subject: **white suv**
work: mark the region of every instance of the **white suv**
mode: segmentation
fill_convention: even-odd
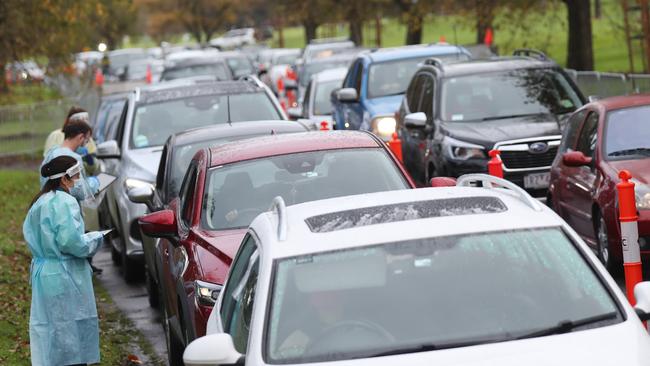
[[[250,45],[255,44],[255,32],[254,28],[241,28],[237,29],[232,29],[225,33],[223,36],[213,39],[209,42],[210,46],[214,47],[221,50],[227,50],[232,49],[246,45]]]
[[[636,286],[637,308],[632,308],[611,277],[577,234],[557,215],[510,182],[484,175],[470,175],[459,178],[457,187],[422,189],[368,194],[305,203],[285,208],[277,198],[272,211],[260,215],[253,221],[233,263],[224,289],[220,294],[208,324],[208,335],[192,342],[184,352],[185,365],[245,364],[250,365],[318,363],[345,361],[344,365],[384,364],[389,365],[643,365],[650,359],[650,339],[638,317],[647,318],[650,307],[650,282]]]

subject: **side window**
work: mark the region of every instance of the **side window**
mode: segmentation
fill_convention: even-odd
[[[247,234],[243,241],[238,253],[231,267],[221,303],[220,314],[224,330],[229,330],[233,321],[233,313],[237,305],[236,290],[244,277],[251,261],[252,255],[256,252],[257,246],[256,242],[252,235]]]
[[[587,110],[583,110],[573,114],[568,120],[564,131],[562,140],[561,145],[559,149],[562,153],[567,151],[569,149],[574,149],[576,144],[576,139],[581,125],[586,115]]]
[[[597,113],[593,112],[588,115],[582,129],[578,140],[578,144],[576,150],[583,152],[584,155],[588,157],[592,157],[595,150],[597,137],[597,133],[598,121],[599,118]]]
[[[158,171],[156,178],[156,189],[159,190],[163,190],[164,188],[164,181],[165,169],[168,151],[168,146],[166,143],[165,145],[162,152],[160,161]]]
[[[232,336],[235,347],[242,354],[246,353],[252,315],[255,293],[255,289],[257,284],[259,268],[259,257],[257,251],[251,256],[248,267],[243,277],[232,293],[232,298],[234,302],[233,310],[228,328],[224,329]]]
[[[409,112],[412,113],[416,112],[419,106],[424,79],[424,76],[420,74],[415,76],[412,83],[412,88],[409,89],[409,93],[407,94],[408,102]]]
[[[182,183],[180,193],[181,223],[186,227],[190,227],[191,221],[193,204],[194,189],[196,181],[196,166],[193,162],[189,167]]]
[[[127,100],[122,111],[120,118],[118,123],[116,137],[114,138],[118,141],[118,146],[122,147],[122,143],[124,132],[129,105],[129,101]]]
[[[363,72],[363,65],[361,61],[360,60],[357,64],[356,71],[355,70],[356,75],[354,81],[354,86],[353,86],[356,90],[358,95],[360,96],[361,90],[361,84]]]
[[[343,83],[343,87],[346,88],[354,87],[355,85],[355,81],[356,71],[360,62],[358,59],[349,69]]]
[[[422,85],[422,98],[420,104],[421,105],[417,108],[417,112],[424,112],[427,117],[427,121],[432,122],[433,120],[433,107],[434,87],[434,83],[433,79],[429,76],[422,76],[423,80]]]
[[[308,85],[306,89],[305,94],[303,98],[302,115],[305,118],[309,118],[310,102],[310,96],[312,92],[312,88],[314,87],[314,83],[312,79]]]

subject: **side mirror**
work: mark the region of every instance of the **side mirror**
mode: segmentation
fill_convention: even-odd
[[[156,238],[166,238],[175,237],[177,234],[177,228],[176,219],[173,210],[163,210],[155,212],[140,217],[138,221],[140,228],[145,235]]]
[[[588,96],[588,102],[593,102],[597,101],[601,99],[600,96],[595,95],[592,95]]]
[[[449,177],[435,177],[430,179],[430,186],[433,187],[455,187],[457,182],[456,179]]]
[[[427,118],[425,113],[423,112],[417,112],[415,113],[411,113],[405,116],[405,126],[411,128],[422,128],[426,126],[426,124]]]
[[[641,321],[645,321],[650,320],[650,282],[647,281],[638,283],[634,288],[634,294],[636,301],[636,305],[634,308],[636,313],[639,317]]]
[[[356,89],[352,88],[343,88],[336,91],[336,97],[340,102],[345,103],[350,103],[357,102],[358,100],[358,95]]]
[[[291,120],[296,120],[302,117],[302,108],[300,107],[292,107],[287,109],[287,113]]]
[[[189,344],[185,349],[183,356],[183,361],[186,366],[226,365],[244,364],[244,356],[235,350],[231,335],[224,333],[217,333],[200,337]]]
[[[109,140],[104,142],[97,145],[97,150],[96,157],[100,159],[120,158],[120,150],[117,141],[113,140]]]
[[[582,152],[578,151],[570,151],[563,154],[562,158],[563,162],[566,166],[575,167],[585,166],[591,164],[592,158],[585,156]]]
[[[132,188],[127,191],[127,195],[130,201],[134,203],[139,203],[147,205],[150,211],[153,211],[153,201],[154,191],[152,187],[147,185],[147,186],[138,187]]]

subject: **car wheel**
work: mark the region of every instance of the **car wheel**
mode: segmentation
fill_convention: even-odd
[[[148,300],[149,304],[152,308],[159,308],[159,292],[155,282],[153,279],[148,266],[145,265],[145,279],[148,296]]]
[[[595,218],[596,222],[595,229],[596,227],[596,234],[598,246],[598,256],[603,265],[607,268],[608,271],[613,272],[617,269],[611,256],[611,253],[606,224],[602,214],[598,214]]]
[[[182,345],[171,333],[169,321],[169,315],[166,307],[163,303],[163,327],[165,334],[165,338],[167,347],[168,355],[168,361],[170,366],[184,366],[182,358],[184,349]]]
[[[110,245],[111,247],[111,258],[114,264],[114,265],[119,266],[122,264],[122,259],[121,255],[117,250],[113,244],[111,239]]]

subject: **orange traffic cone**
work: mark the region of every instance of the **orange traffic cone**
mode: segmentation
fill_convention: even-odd
[[[103,85],[104,81],[104,77],[102,72],[101,69],[98,68],[95,73],[95,83],[96,85],[101,87]]]
[[[500,177],[498,178],[503,178],[503,170],[502,161],[500,157],[500,150],[489,150],[489,157],[491,158],[488,162],[488,173],[493,176]]]
[[[488,46],[492,46],[493,42],[493,33],[492,28],[487,28],[484,39],[484,44]]]
[[[446,43],[446,37],[443,35],[441,35],[439,39],[439,43]]]
[[[147,84],[151,84],[152,82],[152,74],[151,65],[147,65],[146,74],[145,79]]]
[[[402,148],[402,144],[396,132],[392,133],[392,138],[388,143],[390,149],[393,153],[400,163],[403,163]]]

